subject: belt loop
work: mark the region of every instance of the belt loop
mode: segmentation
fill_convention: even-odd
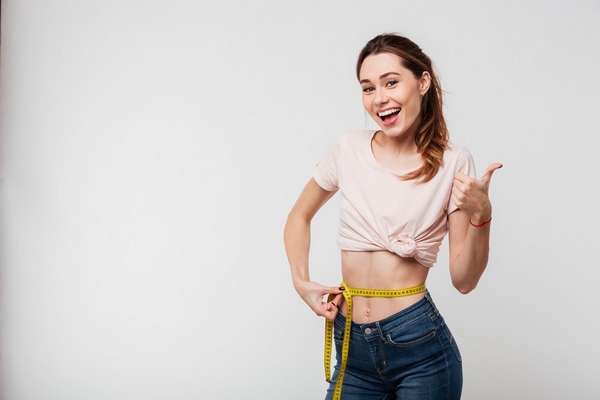
[[[424,296],[428,302],[429,302],[433,309],[436,315],[438,315],[440,314],[438,309],[434,302],[433,301],[429,292],[430,291],[426,291]]]
[[[385,338],[383,334],[383,331],[380,325],[380,322],[378,321],[374,323],[376,324],[378,330],[380,339],[384,342],[385,342]]]

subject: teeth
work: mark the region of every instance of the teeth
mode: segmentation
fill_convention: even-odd
[[[395,108],[397,109],[392,109],[384,111],[385,112],[378,113],[379,116],[382,117],[398,112],[400,112],[401,109],[399,108]]]

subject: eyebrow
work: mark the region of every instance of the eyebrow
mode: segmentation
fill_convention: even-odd
[[[385,78],[391,75],[396,75],[401,76],[401,74],[397,72],[391,71],[381,75],[379,78],[380,80]],[[360,84],[364,83],[368,83],[372,82],[368,79],[363,79],[359,82]]]

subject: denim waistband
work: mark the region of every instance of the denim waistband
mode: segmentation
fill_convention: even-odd
[[[361,333],[368,328],[372,330],[376,329],[384,332],[393,328],[396,328],[403,323],[409,322],[415,318],[431,311],[439,315],[439,311],[435,305],[428,290],[427,290],[423,298],[417,302],[406,308],[381,320],[362,324],[351,322],[351,330],[355,333]],[[346,317],[340,313],[338,313],[334,322],[334,324],[337,328],[342,330],[345,329]]]

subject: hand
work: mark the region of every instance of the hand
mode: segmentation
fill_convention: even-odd
[[[336,317],[340,303],[343,297],[343,290],[339,287],[327,287],[311,281],[295,283],[296,290],[301,297],[318,316],[322,316],[328,319],[332,320]],[[325,299],[325,295],[329,297],[329,299]]]
[[[459,171],[455,176],[452,191],[452,201],[456,204],[458,208],[468,213],[472,223],[477,224],[491,219],[492,209],[488,194],[491,178],[494,171],[502,167],[503,164],[495,163],[488,166],[486,171],[479,180],[470,177]]]

